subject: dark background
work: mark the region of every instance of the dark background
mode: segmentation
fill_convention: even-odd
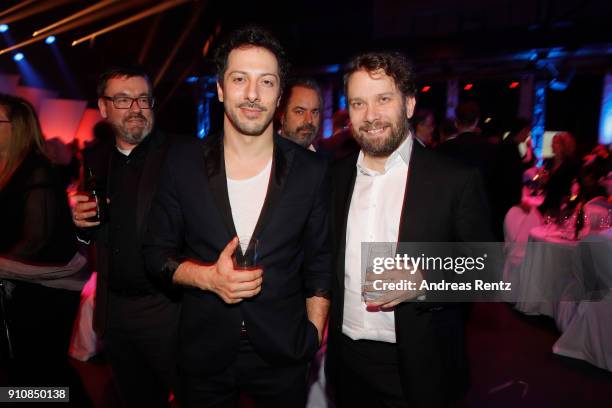
[[[149,0],[118,1],[127,9],[93,23],[57,35],[57,42],[51,47],[41,42],[23,48],[26,60],[38,74],[46,87],[60,92],[60,97],[87,99],[94,107],[96,77],[109,65],[143,62],[154,78],[184,33],[185,38],[156,89],[159,122],[169,130],[195,134],[196,103],[201,97],[201,89],[194,83],[187,83],[184,78],[212,74],[211,63],[203,53],[204,43],[210,39],[213,47],[225,32],[248,23],[256,23],[272,30],[285,46],[296,72],[335,83],[334,100],[338,100],[342,92],[341,67],[352,55],[366,50],[391,49],[403,51],[413,59],[419,76],[419,89],[426,85],[432,86],[428,93],[419,93],[419,104],[433,109],[440,120],[445,114],[447,78],[458,78],[461,90],[466,83],[474,83],[471,91],[461,91],[460,99],[472,98],[481,102],[484,117],[488,115],[504,122],[516,116],[519,89],[509,89],[508,84],[527,74],[534,74],[537,79],[550,80],[552,76],[547,64],[568,66],[576,74],[565,92],[548,90],[547,98],[546,128],[568,130],[575,133],[580,144],[591,146],[597,139],[603,76],[612,66],[612,2],[603,0],[462,0],[398,1],[386,0],[326,1],[320,0],[272,2],[194,0],[73,47],[69,45],[73,40],[164,2]],[[89,1],[66,1],[61,5],[11,23],[8,37],[0,35],[0,45],[22,41],[31,37],[32,32],[93,4]],[[0,73],[19,73],[17,64],[10,53],[0,56]],[[63,72],[53,49],[64,59],[68,72]],[[1,1],[0,11],[15,5],[19,1]],[[213,121],[219,118],[219,107],[212,106]],[[37,3],[54,4],[54,0],[42,0]]]

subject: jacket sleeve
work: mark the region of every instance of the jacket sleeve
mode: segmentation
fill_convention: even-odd
[[[174,273],[182,261],[179,255],[183,246],[184,221],[179,198],[177,194],[175,179],[172,167],[173,157],[170,151],[162,166],[157,193],[152,203],[148,219],[148,226],[142,249],[147,272],[150,278],[166,287],[171,287]]]
[[[318,186],[306,226],[304,239],[305,255],[303,268],[304,274],[306,293],[306,297],[318,296],[329,298],[331,287],[331,248],[329,224],[330,190],[330,174],[328,165],[326,164],[325,169],[322,173],[322,177]]]

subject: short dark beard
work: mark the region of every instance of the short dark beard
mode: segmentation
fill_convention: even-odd
[[[318,132],[318,128],[311,124],[307,124],[297,127],[293,132],[287,127],[285,122],[282,127],[282,135],[292,141],[306,148],[310,146],[316,137]],[[300,136],[300,132],[305,130],[310,131],[310,136],[305,138]]]
[[[365,154],[372,157],[387,157],[393,153],[401,144],[406,139],[410,125],[406,115],[406,109],[403,104],[400,114],[395,123],[388,122],[376,121],[371,123],[367,122],[358,129],[352,127],[353,136]],[[381,143],[373,143],[364,135],[368,130],[380,128],[388,125],[391,129],[390,136]]]

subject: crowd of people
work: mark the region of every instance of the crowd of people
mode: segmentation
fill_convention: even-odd
[[[33,107],[21,98],[0,94],[0,300],[2,323],[2,361],[8,361],[6,385],[63,385],[74,373],[65,358],[82,288],[92,270],[97,272],[94,325],[112,370],[115,383],[126,406],[234,407],[242,393],[261,407],[303,407],[313,397],[331,406],[445,407],[460,399],[469,385],[464,333],[465,310],[461,305],[414,301],[425,292],[398,291],[382,300],[364,300],[360,265],[362,242],[503,242],[503,218],[513,205],[532,211],[523,200],[524,172],[535,165],[528,121],[518,120],[506,135],[491,137],[480,129],[480,110],[472,100],[458,105],[455,120],[437,124],[433,112],[418,106],[413,68],[401,53],[364,52],[349,62],[344,83],[348,109],[334,114],[334,136],[320,139],[323,99],[317,82],[309,78],[289,78],[289,65],[281,45],[269,32],[253,26],[231,32],[215,52],[218,98],[224,109],[222,131],[199,139],[168,134],[156,126],[154,93],[147,72],[135,67],[112,68],[100,76],[97,93],[103,136],[95,145],[75,154],[81,165],[65,159],[62,167],[46,145]],[[526,183],[536,181],[547,197],[537,209],[544,215],[564,210],[570,204],[602,197],[609,203],[610,150],[600,146],[582,161],[576,157],[575,142],[569,133],[559,133],[553,140],[554,157]],[[68,206],[66,185],[82,182],[86,174],[95,178],[96,200],[75,186]],[[244,270],[233,261],[235,252],[256,246],[256,264]],[[418,282],[427,276],[423,271],[403,278]]]

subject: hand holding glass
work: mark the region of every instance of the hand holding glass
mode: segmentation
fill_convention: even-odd
[[[252,270],[259,269],[258,263],[258,249],[259,243],[258,239],[248,236],[238,236],[239,244],[236,249],[233,256],[235,269],[246,270]]]

